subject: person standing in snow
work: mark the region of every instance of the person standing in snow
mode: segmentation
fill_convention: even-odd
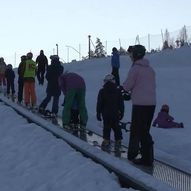
[[[48,62],[47,58],[44,54],[44,51],[42,50],[41,49],[40,54],[37,58],[36,60],[37,66],[37,78],[40,85],[43,85],[44,81],[44,77],[45,71],[46,71],[48,66]]]
[[[23,73],[25,65],[25,63],[27,58],[25,55],[21,56],[21,61],[18,67],[18,102],[20,105],[23,99],[23,93],[24,79],[23,80],[24,76],[24,73]]]
[[[36,62],[32,60],[33,56],[34,55],[31,52],[27,53],[27,58],[23,68],[22,74],[23,72],[24,86],[24,101],[26,106],[34,108],[36,105],[36,98],[35,85],[36,67]]]
[[[4,92],[6,88],[6,80],[5,76],[6,64],[4,61],[4,59],[2,56],[0,59],[0,92],[3,92],[6,93]]]
[[[124,90],[131,92],[132,108],[132,112],[130,132],[130,136],[128,154],[128,159],[136,164],[144,165],[148,166],[152,166],[154,158],[153,150],[153,146],[154,142],[153,143],[152,137],[150,133],[150,129],[152,121],[154,114],[156,103],[156,88],[155,73],[153,69],[150,65],[148,60],[144,58],[146,50],[144,46],[140,45],[129,46],[128,52],[133,63],[128,73],[127,79],[124,81],[123,86]],[[142,158],[136,159],[136,158],[140,150]]]
[[[112,50],[111,64],[112,68],[112,73],[110,74],[114,75],[117,86],[121,85],[120,84],[119,70],[120,66],[120,59],[118,51],[116,47],[113,47]]]
[[[63,127],[69,129],[70,129],[71,113],[72,107],[75,100],[78,105],[77,106],[77,107],[79,111],[80,121],[80,125],[82,128],[86,128],[88,117],[85,101],[86,86],[83,77],[76,73],[70,72],[66,72],[61,75],[59,80],[60,86],[65,97],[64,100],[65,100],[64,105],[62,116]]]
[[[14,100],[15,97],[15,89],[14,84],[15,74],[13,70],[13,68],[11,64],[8,64],[5,72],[5,76],[7,80],[7,95],[9,99],[10,95]],[[11,91],[11,96],[10,93],[10,89]]]
[[[46,97],[39,106],[39,112],[43,114],[44,112],[45,114],[45,109],[50,101],[51,99],[51,97],[53,97],[52,110],[51,110],[53,118],[54,117],[56,116],[58,112],[59,96],[61,95],[61,91],[58,80],[59,80],[60,75],[62,74],[64,69],[59,60],[59,56],[57,55],[53,55],[51,56],[50,57],[51,61],[51,65],[49,66],[48,67],[46,75],[46,78],[48,82],[46,91],[47,95]]]
[[[97,120],[100,121],[103,119],[103,137],[104,139],[101,146],[106,147],[110,145],[110,138],[111,128],[114,132],[115,142],[116,147],[121,145],[122,135],[121,129],[119,126],[119,120],[123,119],[124,111],[124,102],[120,89],[118,89],[115,81],[115,77],[111,74],[105,76],[103,88],[100,89],[98,94],[97,101],[96,114],[97,112]]]

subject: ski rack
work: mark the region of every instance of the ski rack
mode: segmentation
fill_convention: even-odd
[[[160,161],[154,160],[154,168],[146,168],[139,166],[134,166],[126,160],[122,160],[113,156],[94,147],[88,144],[82,140],[76,137],[65,131],[56,125],[52,124],[51,122],[40,117],[36,115],[24,108],[11,101],[5,97],[0,96],[0,101],[4,103],[12,108],[19,114],[26,118],[28,121],[36,124],[48,131],[58,138],[62,139],[70,145],[76,150],[80,152],[85,156],[90,158],[94,161],[102,165],[110,171],[115,173],[119,178],[119,179],[123,184],[123,186],[130,187],[144,191],[162,191],[160,190],[171,191],[176,189],[178,190],[187,191],[191,191],[191,174],[190,174]]]

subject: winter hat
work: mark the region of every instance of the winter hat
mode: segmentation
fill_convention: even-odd
[[[116,47],[113,47],[112,50],[113,52],[117,52],[118,51]]]
[[[169,112],[169,106],[167,104],[163,104],[161,108],[161,110],[168,112]]]
[[[2,56],[0,59],[1,62],[4,62],[4,58]]]
[[[59,56],[57,55],[51,55],[50,58],[51,60],[55,60],[55,59],[59,60]]]
[[[130,53],[132,53],[132,56],[134,60],[142,59],[144,57],[146,50],[146,48],[144,46],[139,44],[140,45],[129,46],[128,51]]]
[[[26,60],[27,56],[26,55],[22,55],[21,58],[22,61]]]
[[[115,82],[115,77],[111,74],[109,74],[105,76],[104,80],[104,84],[108,82],[116,83]]]
[[[8,69],[12,69],[13,68],[12,64],[8,64],[7,67]]]

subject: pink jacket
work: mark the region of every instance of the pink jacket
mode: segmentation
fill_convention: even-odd
[[[150,67],[149,62],[147,59],[142,59],[135,61],[129,71],[128,74],[127,78],[123,84],[123,88],[127,91],[131,91],[131,97],[133,105],[156,105],[156,89],[155,74],[154,70]]]

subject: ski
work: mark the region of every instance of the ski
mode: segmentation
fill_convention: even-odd
[[[67,127],[63,127],[65,130],[74,134],[80,132],[84,132],[88,134],[90,137],[91,135],[92,137],[93,133],[92,131],[80,126],[80,124],[71,124],[66,128]]]
[[[122,148],[124,147],[120,146],[116,146],[112,143],[107,146],[103,146],[98,143],[98,141],[94,141],[96,140],[92,141],[92,145],[95,147],[97,147],[104,151],[108,152],[108,153],[112,152],[117,153],[125,153],[128,151]]]

